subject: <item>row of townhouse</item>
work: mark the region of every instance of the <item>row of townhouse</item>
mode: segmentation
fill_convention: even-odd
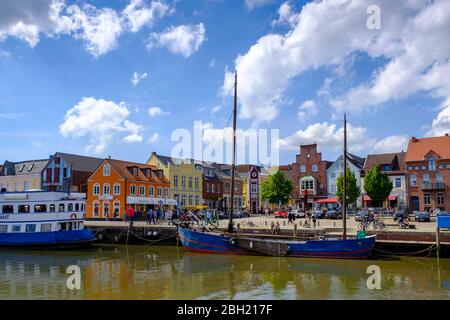
[[[384,203],[384,207],[402,209],[407,208],[411,211],[436,210],[450,210],[450,138],[447,134],[439,137],[418,138],[414,137],[410,139],[406,152],[400,152],[381,154],[370,154],[363,158],[348,152],[347,168],[354,173],[357,179],[357,183],[361,190],[361,195],[355,204],[359,207],[371,207],[371,200],[364,188],[365,174],[377,165],[381,165],[381,170],[387,174],[393,183],[393,190]],[[337,180],[344,171],[344,163],[342,154],[333,162],[322,160],[322,155],[317,149],[317,144],[300,145],[300,154],[297,155],[294,163],[277,167],[293,182],[294,188],[291,197],[291,205],[302,209],[312,207],[319,203],[335,206],[339,204],[336,198]]]
[[[136,163],[108,158],[104,159],[58,152],[44,160],[17,162],[6,161],[0,168],[0,192],[17,192],[35,190],[70,192],[81,192],[87,194],[87,218],[102,218],[106,216],[121,216],[127,207],[132,207],[136,211],[145,212],[149,207],[168,206],[179,204],[188,209],[197,209],[206,208],[228,210],[232,205],[231,200],[232,170],[230,165],[213,163],[188,159],[179,159],[163,156],[153,152],[146,163]],[[260,205],[259,193],[261,169],[251,166],[240,166],[235,175],[234,208],[240,209],[249,205],[255,213]],[[257,195],[257,201],[249,201],[244,195],[254,200]],[[251,173],[252,169],[257,172],[257,178]],[[256,180],[258,187],[253,188]]]

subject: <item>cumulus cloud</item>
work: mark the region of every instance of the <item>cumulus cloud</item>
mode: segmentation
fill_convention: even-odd
[[[431,1],[424,0],[404,1],[377,0],[382,12],[382,26],[380,30],[370,30],[366,24],[368,6],[374,4],[371,0],[351,1],[322,0],[308,3],[296,14],[286,2],[281,6],[279,12],[279,21],[291,24],[290,30],[284,34],[271,33],[260,38],[246,52],[235,59],[235,67],[239,75],[239,97],[241,104],[240,116],[245,119],[254,119],[255,122],[270,121],[277,117],[285,100],[284,94],[294,79],[306,71],[328,66],[332,71],[342,65],[355,54],[363,53],[372,58],[383,58],[386,62],[383,66],[375,70],[369,80],[358,85],[341,96],[329,97],[329,104],[337,111],[349,110],[356,111],[366,108],[375,108],[386,102],[404,98],[419,91],[425,91],[436,97],[448,98],[448,76],[436,76],[449,69],[450,59],[450,18],[450,2],[445,0]],[[224,95],[233,95],[233,73],[226,70],[222,88]],[[422,48],[434,48],[426,51]]]
[[[286,24],[289,25],[293,26],[298,22],[300,15],[294,11],[292,7],[289,2],[284,2],[280,7],[278,11],[278,15],[279,15],[278,19],[272,22],[273,26]]]
[[[125,32],[136,32],[146,25],[151,26],[155,20],[172,12],[168,5],[161,0],[153,1],[148,6],[145,0],[132,0],[122,12],[106,7],[99,8],[90,4],[77,4],[67,5],[65,0],[23,0],[19,1],[0,1],[0,42],[9,37],[14,37],[28,43],[31,47],[35,47],[39,42],[42,35],[49,37],[56,37],[63,34],[70,35],[84,42],[87,50],[95,57],[103,55],[116,47],[119,36]]]
[[[130,112],[122,101],[118,104],[114,102],[101,99],[96,99],[92,97],[85,97],[76,105],[67,111],[64,121],[58,128],[63,137],[71,137],[76,138],[85,137],[89,137],[90,141],[85,150],[89,153],[100,154],[105,151],[106,147],[116,138],[125,135],[122,140],[129,143],[142,141],[142,133],[143,127],[128,120]]]
[[[146,72],[142,74],[140,74],[136,72],[134,72],[132,77],[131,80],[130,80],[133,85],[133,86],[137,86],[141,80],[147,78],[148,74]]]
[[[148,109],[148,113],[150,117],[156,117],[165,115],[169,115],[171,113],[163,111],[160,107],[151,107]]]
[[[322,148],[337,151],[343,149],[343,144],[344,132],[343,128],[332,123],[324,122],[309,125],[306,129],[298,131],[280,140],[280,150],[294,151],[297,150],[301,144],[317,143]],[[349,124],[347,126],[348,133],[347,137],[348,147],[352,152],[383,153],[392,152],[398,152],[406,149],[408,142],[408,136],[390,136],[380,139],[372,138],[368,136],[366,128]]]
[[[152,33],[148,41],[147,46],[149,50],[159,47],[164,47],[174,54],[179,54],[187,58],[200,49],[201,44],[206,40],[204,23],[202,23],[195,25],[187,25],[173,26],[166,28],[162,33]]]
[[[314,100],[307,100],[300,105],[299,108],[297,116],[300,121],[304,121],[308,118],[317,115],[319,111],[319,109]]]
[[[431,128],[427,134],[430,136],[441,136],[446,134],[450,134],[450,100],[449,98],[448,104],[443,107],[436,117],[432,122]]]
[[[171,12],[170,6],[161,1],[153,1],[147,6],[143,0],[131,0],[128,6],[123,10],[123,14],[126,20],[125,22],[131,31],[132,32],[138,32],[143,26],[148,25],[152,25],[156,19],[165,16]]]

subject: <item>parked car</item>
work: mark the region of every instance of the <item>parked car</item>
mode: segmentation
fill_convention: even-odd
[[[399,221],[401,219],[406,217],[407,219],[409,216],[409,214],[403,211],[396,211],[394,215],[394,221]]]
[[[366,219],[367,219],[368,215],[368,211],[362,210],[361,210],[357,212],[355,216],[355,221],[361,222],[362,221]]]
[[[299,210],[292,210],[292,214],[294,214],[295,218],[302,218],[306,217],[306,213]]]
[[[430,217],[430,213],[425,211],[420,211],[422,212],[416,211],[414,215],[415,221],[420,222],[429,222],[431,221]]]
[[[332,210],[331,210],[326,213],[326,218],[329,219],[342,219],[342,213],[338,211]]]
[[[437,215],[438,216],[450,216],[450,211],[446,211],[442,210],[438,212]]]
[[[313,212],[313,217],[317,219],[321,219],[325,218],[325,212],[321,209],[317,210]]]
[[[287,218],[288,216],[288,212],[284,210],[278,210],[279,211],[276,211],[274,216],[276,217],[274,218]]]

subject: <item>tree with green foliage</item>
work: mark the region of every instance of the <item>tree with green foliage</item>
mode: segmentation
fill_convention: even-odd
[[[293,189],[293,185],[291,181],[287,178],[283,172],[278,170],[275,174],[270,175],[268,179],[262,182],[261,187],[261,196],[263,201],[267,201],[271,204],[287,204],[290,198]]]
[[[346,180],[347,188],[347,205],[355,203],[360,194],[360,188],[358,187],[356,175],[349,169],[347,168],[346,172],[347,176],[346,175],[347,181]],[[342,173],[338,178],[337,183],[337,187],[336,196],[337,196],[340,203],[343,203],[344,185],[344,177]]]
[[[368,195],[371,199],[373,203],[380,207],[381,207],[383,202],[387,199],[393,188],[393,184],[389,177],[386,173],[382,172],[380,164],[377,164],[376,166],[366,173],[364,181],[364,187]]]

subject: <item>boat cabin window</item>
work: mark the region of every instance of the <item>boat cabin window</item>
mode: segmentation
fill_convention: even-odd
[[[55,204],[51,204],[49,207],[49,211],[51,212],[55,212],[56,211],[56,207]]]
[[[18,212],[21,213],[29,213],[30,211],[30,206],[28,205],[19,205],[18,208]]]
[[[34,206],[34,212],[36,213],[40,213],[47,212],[47,206],[45,205],[39,204]]]
[[[61,212],[65,212],[65,204],[59,204],[59,206],[58,211]]]
[[[13,213],[14,211],[14,207],[11,205],[3,205],[2,208],[2,213]]]
[[[79,211],[80,209],[80,205],[81,204],[77,203],[75,205],[75,211]]]
[[[36,230],[36,224],[26,224],[26,232],[35,232]]]
[[[8,225],[0,225],[0,233],[7,233],[8,229]]]
[[[41,226],[40,231],[43,232],[51,232],[52,228],[52,224],[41,224]]]
[[[71,212],[73,211],[73,205],[74,204],[70,203],[68,205],[68,211]]]
[[[21,225],[13,225],[12,228],[12,232],[21,232]]]

